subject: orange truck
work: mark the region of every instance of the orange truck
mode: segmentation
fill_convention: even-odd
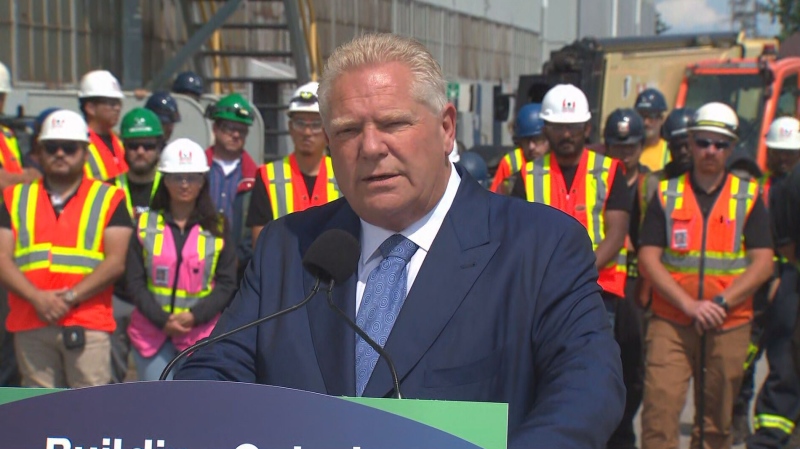
[[[795,35],[783,42],[779,52],[776,44],[765,44],[761,55],[754,58],[742,58],[706,60],[688,66],[676,96],[675,107],[697,108],[708,102],[717,101],[730,105],[737,112],[740,121],[739,140],[735,152],[736,156],[746,155],[753,158],[762,170],[766,169],[766,151],[765,138],[769,127],[774,119],[783,116],[800,117],[800,35]]]

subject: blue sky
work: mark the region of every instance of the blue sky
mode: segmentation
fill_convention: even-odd
[[[671,27],[669,33],[690,33],[708,31],[731,31],[729,0],[656,0],[656,7],[662,15],[663,20]],[[768,17],[762,17],[759,21],[759,32],[766,35],[777,33],[778,25],[772,25]]]

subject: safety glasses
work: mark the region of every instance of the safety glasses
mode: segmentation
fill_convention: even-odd
[[[205,178],[205,175],[200,173],[169,173],[164,176],[165,182],[175,185],[179,185],[185,183],[192,185],[197,185],[202,183]]]
[[[695,138],[694,142],[697,147],[702,149],[706,149],[713,146],[718,150],[723,151],[729,149],[731,146],[731,142],[723,140],[715,140],[699,138]]]
[[[323,128],[322,122],[319,120],[315,120],[309,121],[298,119],[291,119],[290,123],[293,130],[299,132],[303,132],[308,128],[312,134],[318,134],[322,132]]]

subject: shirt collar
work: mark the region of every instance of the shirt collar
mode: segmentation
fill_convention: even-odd
[[[444,194],[435,207],[419,220],[399,233],[416,244],[423,251],[428,252],[453,202],[459,187],[461,179],[456,170],[455,166],[451,163],[450,176]],[[380,256],[377,252],[380,245],[388,238],[396,232],[373,225],[361,219],[361,241],[362,245],[361,256],[361,265],[366,264],[371,258]]]

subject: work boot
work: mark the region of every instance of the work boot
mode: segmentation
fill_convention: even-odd
[[[733,445],[739,445],[744,444],[747,437],[751,435],[748,416],[744,415],[734,414],[732,421],[732,427],[731,431],[733,438]]]

